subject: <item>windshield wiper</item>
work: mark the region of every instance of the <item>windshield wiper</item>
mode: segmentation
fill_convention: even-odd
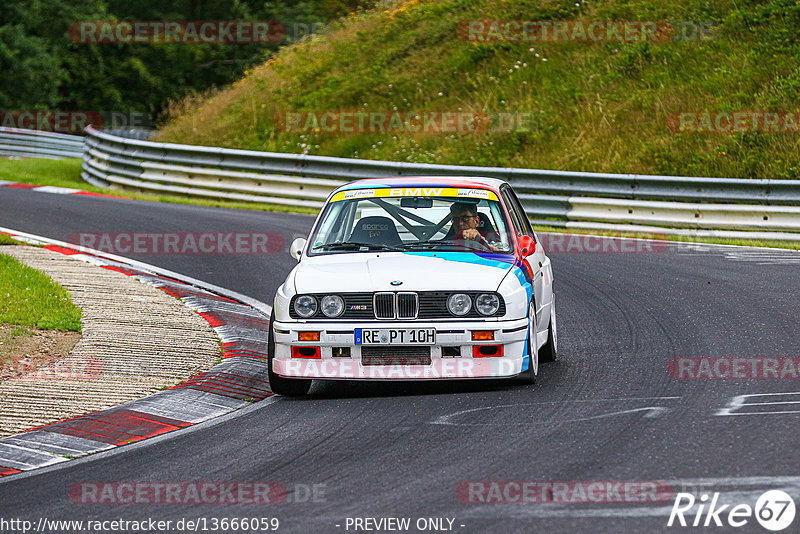
[[[421,241],[419,242],[415,242],[405,243],[401,245],[403,249],[420,248],[433,248],[441,246],[442,244],[446,245],[450,244],[449,242],[435,241],[436,242],[426,241]]]
[[[486,252],[487,247],[481,245],[480,248],[467,245],[467,242],[460,240],[440,240],[438,241],[425,241],[406,243],[401,246],[405,249],[413,249],[411,248],[427,249],[445,247],[455,247],[469,250],[470,251]]]
[[[340,242],[338,243],[331,243],[318,245],[313,247],[312,250],[347,250],[352,249],[354,250],[363,247],[376,250],[388,250],[401,251],[404,249],[393,246],[383,244],[375,243],[349,242]]]

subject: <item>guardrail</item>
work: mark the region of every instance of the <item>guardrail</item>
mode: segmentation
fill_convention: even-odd
[[[726,237],[750,237],[761,239],[800,240],[800,217],[800,181],[657,176],[407,163],[253,151],[163,143],[116,137],[89,127],[87,133],[83,177],[91,183],[210,198],[262,202],[316,208],[320,207],[329,193],[344,182],[362,178],[393,176],[478,176],[502,178],[512,183],[533,223],[572,228],[589,228],[611,230],[655,231]]]
[[[253,151],[150,142],[137,132],[114,135],[88,126],[83,144],[82,178],[92,184],[213,199],[267,203],[318,209],[332,190],[347,181],[361,178],[395,176],[478,176],[502,178],[512,183],[533,223],[543,225],[611,231],[635,231],[722,237],[787,240],[800,240],[800,180],[766,180],[638,175],[407,163]],[[75,143],[74,136],[51,134],[38,141],[46,157],[52,157],[53,139]],[[16,142],[22,143],[40,133],[14,130],[10,134],[29,136]]]
[[[56,159],[63,158],[80,158],[83,154],[83,136],[70,135],[44,131],[0,127],[0,156],[12,156]]]

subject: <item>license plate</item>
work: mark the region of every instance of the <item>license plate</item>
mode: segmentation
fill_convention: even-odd
[[[435,328],[405,329],[377,329],[357,328],[355,331],[355,345],[431,345],[435,344],[436,333]]]

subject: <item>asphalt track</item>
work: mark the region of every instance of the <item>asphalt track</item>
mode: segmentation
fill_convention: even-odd
[[[684,357],[797,357],[800,283],[796,253],[708,247],[673,246],[655,253],[552,253],[557,297],[561,361],[542,366],[537,386],[510,386],[499,382],[401,383],[316,383],[310,397],[299,401],[275,396],[223,418],[112,451],[0,481],[0,519],[84,520],[279,517],[279,532],[355,532],[352,518],[410,517],[412,533],[419,518],[450,518],[455,532],[655,532],[700,531],[702,527],[666,527],[673,502],[613,502],[480,503],[456,491],[468,481],[519,481],[566,482],[572,487],[588,481],[664,481],[677,492],[720,494],[720,503],[749,503],[768,489],[785,489],[800,506],[800,392],[797,379],[686,380],[668,377],[667,361]],[[314,219],[310,216],[220,209],[46,193],[0,188],[0,225],[65,241],[74,232],[279,232],[286,241],[306,232]],[[72,485],[89,482],[188,482],[268,481],[282,483],[290,492],[286,502],[268,505],[151,504],[75,503],[68,494]],[[285,252],[265,255],[128,255],[268,302],[294,262]],[[712,532],[767,532],[752,517],[743,528],[711,527]],[[317,497],[307,499],[303,489],[317,485]],[[785,532],[800,532],[799,516]]]

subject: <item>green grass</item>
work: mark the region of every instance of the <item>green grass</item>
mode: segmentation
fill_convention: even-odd
[[[277,55],[229,87],[174,103],[158,138],[162,141],[261,150],[384,160],[606,172],[782,179],[800,179],[800,134],[709,134],[673,133],[667,119],[678,111],[796,110],[800,95],[800,4],[794,0],[595,0],[591,1],[521,0],[416,0],[390,2],[379,9],[353,14],[312,39],[282,48]],[[412,134],[282,133],[275,128],[274,115],[294,111],[357,110],[396,111],[420,110],[529,113],[534,117],[533,128],[480,134]],[[458,23],[469,19],[520,20],[633,20],[706,21],[717,25],[704,40],[633,43],[593,42],[470,42],[457,38]]]
[[[44,274],[23,264],[9,256],[0,253],[0,323],[24,326],[50,330],[74,331],[81,332],[81,310],[71,302],[68,292]]]
[[[0,158],[0,180],[31,184],[64,187],[112,195],[138,200],[186,204],[201,206],[268,211],[311,213],[317,214],[317,210],[304,208],[295,208],[272,204],[200,199],[174,195],[164,195],[112,188],[103,188],[94,186],[84,181],[80,175],[82,159],[73,158],[56,160],[40,159],[14,159]]]
[[[75,188],[78,183],[91,187],[80,179],[81,164],[82,160],[78,158],[73,158],[56,160],[46,159],[16,159],[0,158],[0,180],[39,185],[46,185],[62,187]]]

